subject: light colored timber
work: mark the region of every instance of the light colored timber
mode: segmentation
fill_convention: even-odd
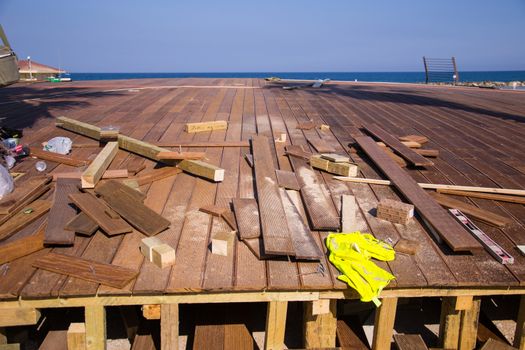
[[[264,348],[266,350],[279,350],[284,349],[284,339],[285,333],[287,312],[288,302],[284,301],[274,301],[268,303],[267,315],[266,322],[265,343]]]
[[[62,116],[57,118],[56,126],[64,129],[78,133],[96,140],[100,140],[101,128],[93,125]]]
[[[374,326],[374,330],[373,339],[372,349],[377,350],[390,350],[393,332],[394,323],[396,314],[397,302],[397,298],[383,298],[381,306],[376,310]]]
[[[183,160],[176,166],[180,169],[191,174],[206,178],[216,182],[224,181],[224,169],[215,166],[198,160]]]
[[[127,169],[116,169],[112,170],[106,170],[103,174],[101,178],[102,179],[128,178],[129,174]],[[81,172],[63,172],[59,173],[56,173],[52,174],[52,181],[56,181],[58,178],[79,179],[81,178],[82,174]]]
[[[80,167],[86,165],[87,161],[85,160],[74,158],[70,156],[51,152],[40,149],[36,147],[30,147],[30,156],[45,160],[76,167]]]
[[[86,327],[85,323],[71,323],[67,331],[67,350],[86,350]]]
[[[161,305],[159,304],[147,304],[142,306],[142,311],[143,317],[149,320],[158,319],[162,318],[161,317]]]
[[[161,344],[161,350],[178,350],[179,326],[179,308],[178,304],[162,304],[161,307],[160,332]]]
[[[81,177],[82,188],[94,188],[95,186],[102,177],[104,173],[107,169],[116,155],[119,147],[117,142],[108,142],[92,163],[89,166],[82,174]]]
[[[223,130],[227,129],[228,123],[227,125],[227,121],[221,120],[217,121],[202,122],[194,123],[186,123],[185,127],[185,131],[188,133],[194,133],[210,131],[219,130]]]
[[[304,307],[303,323],[304,337],[304,347],[308,349],[315,348],[335,348],[336,343],[337,317],[336,319],[337,304],[337,300],[318,300],[320,301],[307,302],[303,303]],[[316,310],[316,304],[320,303],[324,305],[326,310],[321,311]]]
[[[101,305],[92,305],[85,307],[85,319],[86,341],[86,350],[99,350],[106,349],[106,316],[105,307]]]
[[[186,152],[168,151],[158,152],[157,157],[162,160],[168,159],[173,160],[186,160],[184,159],[193,160],[203,159],[205,156],[205,152]]]
[[[38,309],[32,308],[13,308],[9,309],[2,309],[0,313],[0,327],[20,326],[25,325],[33,325],[37,323],[40,318],[40,313]]]
[[[472,302],[471,307],[465,310],[461,311],[461,324],[460,329],[458,349],[461,350],[471,350],[476,347],[476,343],[478,327],[478,321],[480,309],[481,299],[479,298],[474,298]]]
[[[440,184],[422,183],[418,183],[419,186],[425,189],[446,190],[455,190],[469,192],[495,193],[500,194],[505,194],[519,196],[525,196],[525,190],[513,189],[500,188],[482,187],[470,186],[452,185]],[[387,180],[375,179],[352,177],[335,176],[332,178],[342,181],[351,182],[372,184],[383,185],[391,185],[391,181]]]

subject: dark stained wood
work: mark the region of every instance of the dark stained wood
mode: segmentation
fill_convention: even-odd
[[[335,150],[333,146],[332,146],[322,139],[317,137],[318,138],[312,137],[307,137],[308,142],[311,144],[318,153],[331,153],[335,152]]]
[[[24,208],[23,208],[5,223],[0,226],[0,241],[4,240],[13,235],[18,231],[22,229],[43,215],[49,210],[51,206],[51,202],[47,200],[37,200]]]
[[[288,189],[299,191],[300,189],[295,173],[288,171],[282,170],[278,170],[277,168],[276,172],[276,175],[279,186]]]
[[[100,183],[95,187],[95,193],[101,196],[106,197],[112,196],[116,190],[124,192],[131,197],[136,201],[143,202],[146,197],[140,190],[136,190],[129,187],[125,185],[121,182],[114,180],[109,181]]]
[[[0,265],[5,263],[30,254],[38,251],[44,249],[44,233],[46,222],[41,223],[37,230],[32,234],[28,236],[19,238],[15,240],[8,242],[3,242],[0,246]]]
[[[481,249],[481,245],[465,230],[418,185],[415,181],[384,153],[370,137],[357,137],[356,140],[360,146],[381,170],[392,182],[397,189],[415,206],[416,210],[448,244],[455,251],[471,251]]]
[[[73,244],[75,231],[69,230],[65,228],[66,224],[76,216],[76,211],[73,206],[70,205],[69,194],[78,193],[78,187],[80,184],[80,180],[59,178],[56,182],[54,195],[53,196],[53,203],[48,216],[48,222],[45,233],[44,243],[53,245],[69,245]]]
[[[18,182],[15,184],[15,188],[13,192],[3,197],[0,201],[0,214],[8,214],[19,210],[23,207],[43,194],[46,189],[46,185],[52,180],[48,177],[32,177],[23,182]]]
[[[95,233],[95,231],[99,228],[98,224],[87,215],[84,212],[80,212],[63,227],[66,229],[83,235],[90,236]]]
[[[394,334],[394,340],[398,349],[401,350],[426,350],[428,349],[422,338],[419,334]]]
[[[243,198],[243,199],[235,198],[237,199],[233,199],[233,206],[239,232],[239,236],[241,240],[257,238],[260,237],[260,224],[259,213],[256,199]]]
[[[135,278],[138,272],[134,270],[129,269],[109,264],[106,264],[71,256],[54,253],[50,253],[42,257],[32,263],[34,267],[69,276],[110,286],[117,288],[122,288],[133,279]]]
[[[369,350],[369,348],[350,326],[344,319],[338,319],[337,322],[337,326],[336,330],[337,338],[339,344],[343,350]],[[362,331],[360,336],[364,336],[364,331]]]
[[[453,195],[458,196],[462,196],[474,198],[478,198],[497,201],[507,202],[512,203],[525,204],[525,197],[506,195],[491,193],[486,193],[465,191],[453,190],[442,189],[438,189],[437,192],[439,193]]]

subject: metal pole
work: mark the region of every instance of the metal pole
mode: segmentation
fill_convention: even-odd
[[[33,79],[32,75],[32,71],[31,60],[30,56],[27,57],[28,61],[28,65],[30,78],[31,81]]]
[[[426,60],[425,56],[423,56],[423,60],[425,71],[425,83],[428,84],[429,80],[428,73],[428,69]]]
[[[459,81],[459,75],[457,69],[455,57],[452,57],[452,61],[454,69],[454,76],[455,80],[454,78],[455,83],[458,83]]]

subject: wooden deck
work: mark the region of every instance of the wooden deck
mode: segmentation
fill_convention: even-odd
[[[360,167],[362,176],[369,178],[385,178],[364,154],[351,148],[362,124],[374,122],[395,136],[418,134],[431,139],[425,148],[440,150],[431,168],[406,170],[419,182],[525,189],[525,94],[521,92],[398,84],[332,83],[318,89],[283,90],[280,85],[257,79],[149,79],[52,84],[16,85],[0,90],[0,117],[4,126],[24,128],[23,143],[37,144],[59,135],[71,137],[76,144],[96,144],[93,140],[54,127],[54,117],[65,116],[101,126],[119,126],[122,134],[154,143],[249,140],[255,134],[271,136],[287,133],[287,143],[275,143],[273,162],[278,169],[293,170],[283,147],[288,144],[309,146],[306,137],[320,137],[331,144],[340,153],[347,152]],[[171,221],[171,227],[158,236],[177,250],[176,265],[162,270],[144,260],[138,249],[142,234],[138,232],[110,237],[100,232],[91,237],[76,236],[74,246],[67,248],[48,248],[0,267],[0,306],[24,305],[33,307],[87,305],[86,299],[97,296],[105,305],[174,302],[304,300],[327,298],[356,297],[337,278],[337,272],[324,257],[321,262],[328,273],[317,273],[318,263],[280,259],[259,261],[242,242],[235,241],[234,254],[226,257],[211,254],[208,246],[212,236],[223,228],[224,222],[199,211],[200,207],[211,204],[226,205],[233,198],[254,198],[254,176],[243,156],[249,148],[223,148],[192,148],[191,151],[205,151],[207,161],[226,170],[224,181],[217,184],[184,173],[142,187],[147,205]],[[462,197],[457,198],[511,219],[513,223],[499,229],[474,220],[478,226],[516,258],[513,265],[502,265],[483,250],[472,255],[452,253],[447,246],[437,244],[417,219],[405,227],[377,219],[372,212],[382,198],[399,199],[399,195],[389,186],[345,183],[335,180],[328,173],[318,172],[330,193],[334,207],[339,208],[341,194],[354,194],[360,208],[358,224],[362,232],[371,232],[377,237],[395,243],[402,238],[420,241],[423,247],[415,256],[398,254],[394,261],[379,264],[397,277],[382,294],[387,297],[451,295],[525,294],[525,259],[514,246],[525,244],[525,205]],[[30,263],[50,251],[72,255],[140,270],[138,278],[123,289],[117,289],[32,268]],[[228,119],[228,130],[189,134],[184,131],[184,123]],[[120,150],[109,169],[118,169],[143,162],[149,172],[156,163]],[[296,129],[297,124],[309,120],[330,125],[330,131]],[[73,156],[86,159],[101,150],[96,147],[74,148]],[[26,159],[13,170],[35,174],[34,159]],[[47,162],[50,173],[73,171],[77,168]],[[35,230],[44,217],[8,240],[13,240]],[[325,250],[323,240],[328,232],[314,232],[316,242]]]

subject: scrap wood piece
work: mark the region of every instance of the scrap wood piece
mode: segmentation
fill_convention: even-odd
[[[508,202],[512,203],[525,204],[525,198],[517,196],[499,194],[476,192],[463,191],[457,190],[441,189],[437,189],[438,194],[439,193],[452,195],[459,196],[468,196],[466,197],[485,199],[499,201]]]
[[[321,156],[321,158],[328,160],[332,162],[339,163],[350,163],[350,159],[349,157],[345,155],[341,155],[336,153],[323,153],[319,156]]]
[[[74,193],[78,193],[78,187],[79,181],[74,179],[65,179],[59,178],[56,183],[55,190],[53,197],[53,203],[48,216],[48,223],[45,232],[44,244],[69,245],[73,245],[75,237],[75,232],[67,229],[64,226],[76,216],[76,210],[68,203],[70,203],[68,195]]]
[[[210,131],[219,130],[223,130],[227,129],[227,125],[228,125],[227,121],[223,120],[220,120],[216,121],[201,122],[191,123],[186,123],[185,127],[185,131],[188,133],[194,133]]]
[[[295,256],[297,259],[314,260],[319,260],[322,258],[323,254],[316,242],[309,229],[305,224],[299,211],[290,198],[287,192],[282,187],[279,190],[284,207],[291,236],[292,243],[295,251]]]
[[[97,223],[100,228],[110,236],[125,233],[132,232],[132,227],[125,221],[122,218],[114,219],[107,214],[107,210],[112,210],[104,201],[100,200],[90,193],[78,193],[76,194],[70,194],[69,197],[74,204],[93,220]]]
[[[161,160],[169,159],[172,160],[186,160],[184,159],[194,160],[203,159],[205,156],[205,152],[188,152],[168,151],[158,152],[157,157]]]
[[[182,160],[177,166],[178,168],[183,170],[191,174],[199,176],[217,182],[224,181],[224,176],[225,170],[211,164],[198,160]]]
[[[419,251],[420,247],[420,243],[417,241],[406,239],[401,239],[395,244],[394,249],[397,253],[401,253],[410,255],[414,255]]]
[[[110,264],[102,263],[78,257],[54,253],[50,253],[33,262],[32,266],[40,269],[81,279],[120,289],[123,288],[138,275],[138,271]]]
[[[320,169],[330,173],[335,174],[342,176],[356,176],[358,172],[358,168],[357,164],[351,163],[345,163],[339,162],[341,163],[332,162],[328,160],[323,158],[319,155],[312,155],[309,160],[311,166],[317,169]]]
[[[321,186],[321,184],[314,170],[308,165],[304,159],[298,157],[292,156],[290,160],[297,177],[301,189],[300,191],[311,226],[315,230],[337,230],[339,227],[339,218],[331,201],[326,196]],[[295,150],[299,146],[289,146],[290,150]]]
[[[434,231],[442,238],[454,251],[472,251],[481,249],[481,245],[431,197],[414,181],[412,177],[401,168],[383,152],[379,146],[369,137],[366,136],[356,137],[357,142],[363,150],[371,159],[378,168],[390,179],[393,184],[409,202],[413,204],[419,214]]]
[[[29,236],[18,239],[12,242],[7,243],[0,246],[0,265],[14,260],[19,258],[33,253],[40,250],[44,249],[44,238],[45,222],[40,226],[35,233]]]
[[[81,178],[82,188],[94,188],[95,186],[102,177],[103,173],[105,172],[116,155],[118,150],[118,142],[108,142],[104,148],[99,153],[94,160],[84,172],[82,173]]]
[[[141,192],[131,188],[120,182],[115,180],[111,180],[104,183],[98,184],[95,189],[94,192],[100,196],[107,197],[113,195],[116,190],[120,190],[127,193],[130,196],[137,202],[143,202],[147,196]]]
[[[43,215],[49,210],[51,206],[51,202],[47,200],[36,200],[26,207],[23,208],[3,224],[0,227],[0,241],[6,239],[14,234],[34,221]]]
[[[305,122],[299,122],[296,127],[297,129],[304,130],[310,130],[315,128],[316,127],[316,123],[312,121],[309,121]]]
[[[78,159],[73,157],[52,152],[42,150],[36,147],[30,147],[30,156],[35,157],[40,159],[54,162],[71,166],[78,167],[84,166],[89,162],[86,160]]]
[[[481,350],[517,350],[517,348],[511,346],[501,341],[491,338],[490,337],[480,349]]]
[[[256,200],[251,198],[233,198],[233,206],[238,228],[239,236],[241,240],[256,238],[260,237],[260,223],[258,206]]]
[[[320,138],[307,137],[307,141],[311,144],[318,153],[333,153],[335,152],[335,148],[329,144],[324,140]]]
[[[171,176],[174,176],[182,172],[182,170],[177,168],[169,167],[161,167],[163,168],[156,169],[132,179],[126,180],[123,182],[125,183],[129,181],[136,181],[139,186],[142,186],[153,182],[158,181]]]
[[[497,188],[485,187],[469,186],[453,185],[443,184],[421,183],[417,183],[421,188],[428,189],[434,189],[439,191],[444,190],[453,190],[476,193],[487,193],[504,194],[525,197],[525,190],[515,189]],[[392,182],[388,180],[366,178],[350,177],[334,176],[333,178],[341,181],[350,182],[373,184],[380,185],[392,185]]]
[[[235,236],[236,232],[234,231],[228,232],[222,231],[217,233],[212,237],[211,242],[211,250],[212,254],[224,256],[231,256],[233,249],[235,240]]]
[[[93,235],[98,228],[99,228],[98,224],[87,215],[84,212],[80,212],[64,226],[64,229],[69,230],[82,235],[89,236]]]
[[[305,151],[299,146],[286,146],[285,150],[287,155],[292,156],[298,157],[307,160],[311,159],[310,158],[313,154],[310,152]]]
[[[296,176],[294,172],[276,169],[275,171],[276,175],[277,181],[280,187],[287,189],[295,190],[299,191],[300,189]]]
[[[416,142],[412,141],[401,141],[400,143],[413,150],[414,152],[422,147],[422,145]],[[385,143],[381,141],[376,141],[377,145],[382,147],[386,147],[389,146]]]
[[[415,152],[425,157],[428,157],[435,158],[439,157],[439,150],[429,149],[414,149]]]
[[[0,214],[8,214],[17,211],[40,196],[50,188],[45,186],[52,180],[48,177],[37,176],[29,179],[22,183],[16,184],[14,191],[0,199]]]
[[[153,210],[146,206],[141,202],[136,200],[134,196],[130,195],[128,190],[122,190],[121,188],[113,187],[109,183],[108,188],[113,188],[113,191],[98,192],[111,209],[115,211],[133,226],[141,232],[149,236],[155,235],[163,231],[168,228],[171,222],[160,215]]]
[[[422,145],[426,143],[430,140],[426,137],[421,135],[408,135],[399,137],[400,142],[401,141],[410,142],[416,142]]]
[[[261,224],[261,232],[264,242],[264,250],[265,254],[283,255],[295,255],[290,232],[288,228],[287,220],[276,179],[270,146],[268,138],[263,136],[255,136],[252,140],[252,145],[255,173],[256,190],[259,207],[259,212]]]
[[[490,225],[501,227],[511,223],[512,221],[510,219],[489,211],[461,201],[455,199],[446,195],[434,192],[427,192],[430,196],[434,198],[438,203],[446,208],[453,208],[461,210],[462,212],[483,222]]]
[[[244,239],[243,242],[250,250],[259,260],[264,260],[269,259],[276,256],[269,255],[264,252],[264,243],[262,237],[258,237],[260,238],[254,238]]]
[[[359,210],[355,197],[353,195],[349,195],[343,194],[341,197],[341,232],[346,233],[350,233],[354,232],[358,230],[356,222],[357,221],[357,217]]]
[[[158,142],[154,144],[160,147],[177,147],[198,148],[219,147],[223,148],[224,147],[250,147],[249,141],[222,141],[220,142],[191,142],[183,143],[185,142],[180,143],[172,142]]]
[[[433,162],[429,160],[418,154],[408,147],[403,144],[397,139],[381,128],[375,124],[370,124],[365,127],[367,131],[382,141],[391,148],[402,157],[408,161],[411,165],[416,166],[432,166]]]
[[[129,176],[128,169],[117,169],[113,170],[106,170],[103,174],[101,178],[102,179],[126,178]],[[52,173],[52,181],[56,181],[60,178],[67,179],[81,179],[82,172],[63,172],[59,173]]]
[[[410,204],[404,203],[400,201],[385,198],[381,199],[377,206],[377,211],[376,215],[378,218],[386,220],[395,223],[399,224],[406,225],[409,221],[414,215],[414,206]]]
[[[133,163],[127,166],[127,170],[130,175],[133,176],[145,169],[146,165],[142,162],[138,164],[135,162],[133,162]]]
[[[215,205],[210,205],[202,207],[198,209],[203,212],[211,215],[217,217],[221,217],[233,230],[237,231],[238,229],[236,220],[234,214],[227,208],[222,207]]]
[[[399,156],[391,149],[385,145],[380,145],[382,149],[386,152],[389,157],[396,162],[399,166],[403,168],[408,166],[408,162],[403,158]]]

